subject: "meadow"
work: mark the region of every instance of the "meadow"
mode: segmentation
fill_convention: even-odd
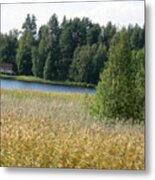
[[[85,101],[92,99],[94,95],[71,94],[28,91],[14,90],[2,90],[1,91],[1,166],[36,167],[61,168],[86,168],[109,169],[144,169],[144,129],[143,125],[127,125],[119,124],[112,127],[93,119],[90,115]]]

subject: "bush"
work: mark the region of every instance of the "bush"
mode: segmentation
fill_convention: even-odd
[[[129,37],[127,32],[125,29],[120,32],[116,34],[111,44],[109,54],[109,59],[103,72],[101,75],[100,80],[97,87],[97,92],[95,100],[92,107],[93,116],[94,115],[101,119],[107,118],[116,120],[117,119],[123,119],[127,120],[132,119],[133,123],[138,120],[143,121],[144,119],[144,50],[139,50],[139,52],[135,52],[131,53],[129,42]]]

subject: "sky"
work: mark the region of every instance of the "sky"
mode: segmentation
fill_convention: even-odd
[[[3,33],[7,33],[10,31],[8,30],[16,29],[21,30],[22,25],[25,20],[27,14],[33,14],[36,16],[37,20],[37,27],[39,28],[41,25],[46,24],[53,13],[56,13],[58,18],[59,22],[62,22],[63,16],[66,15],[67,19],[73,18],[76,17],[82,18],[83,17],[89,17],[92,22],[97,23],[101,25],[105,25],[110,21],[115,24],[118,26],[116,27],[128,26],[129,24],[133,24],[133,25],[137,23],[141,26],[143,26],[144,22],[144,1],[118,1],[116,2],[113,1],[109,2],[97,2],[83,3],[70,3],[40,4],[2,4],[1,7],[1,32]],[[19,1],[14,1],[17,2]]]

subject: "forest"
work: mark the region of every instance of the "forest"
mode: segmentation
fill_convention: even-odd
[[[5,167],[27,167],[62,168],[83,168],[115,170],[145,170],[145,139],[144,135],[145,115],[145,54],[144,50],[145,46],[145,26],[142,27],[137,24],[126,27],[118,27],[110,21],[105,25],[94,23],[88,18],[84,17],[81,19],[77,17],[69,20],[65,16],[60,24],[56,14],[52,15],[47,24],[37,28],[37,20],[35,16],[28,14],[22,26],[22,30],[12,30],[8,33],[0,33],[0,65],[8,64],[12,66],[14,73],[11,75],[0,75],[2,81],[5,76],[10,79],[21,80],[15,78],[27,78],[38,79],[45,82],[73,83],[77,84],[84,83],[95,86],[95,94],[90,94],[50,92],[36,90],[18,89],[1,89],[1,102],[2,106],[1,111],[1,165]],[[28,84],[34,85],[34,83],[26,82]]]
[[[53,14],[46,25],[42,25],[37,31],[36,16],[28,14],[22,27],[22,31],[15,30],[11,30],[8,34],[0,34],[1,43],[0,50],[0,63],[9,63],[13,64],[14,70],[16,74],[21,75],[32,75],[46,79],[53,80],[67,80],[79,82],[85,82],[95,84],[99,81],[99,75],[103,70],[106,63],[109,55],[110,43],[113,37],[119,32],[123,31],[124,28],[118,30],[118,28],[110,22],[105,26],[101,26],[98,24],[93,23],[87,18],[79,19],[81,18],[67,19],[64,17],[62,22],[63,23],[59,24],[56,14]],[[130,25],[126,30],[129,36],[130,46],[130,50],[136,52],[144,47],[144,28],[139,27],[137,24],[134,26]]]
[[[1,33],[0,36],[1,41],[0,52],[0,63],[9,63],[13,65],[13,70],[16,75],[35,76],[46,80],[79,82],[97,85],[97,94],[94,106],[91,108],[93,113],[98,115],[101,117],[116,118],[130,118],[144,120],[144,68],[145,65],[144,60],[145,28],[141,27],[137,24],[119,28],[116,25],[109,22],[104,26],[94,23],[87,17],[80,18],[76,17],[72,19],[67,19],[65,15],[61,23],[59,23],[57,15],[53,13],[47,24],[43,25],[37,30],[37,18],[33,15],[28,14],[22,26],[22,30],[20,31],[16,29],[12,30],[8,33]]]

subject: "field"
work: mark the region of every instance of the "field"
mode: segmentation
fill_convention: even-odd
[[[13,90],[1,90],[1,166],[8,166],[42,167],[65,168],[87,168],[110,169],[144,169],[144,132],[142,124],[133,126],[129,125],[123,125],[119,124],[114,127],[106,126],[104,123],[93,120],[88,111],[85,102],[87,98],[86,95],[74,94],[64,94],[40,92],[23,91]],[[92,94],[92,96],[88,98],[94,98]]]

